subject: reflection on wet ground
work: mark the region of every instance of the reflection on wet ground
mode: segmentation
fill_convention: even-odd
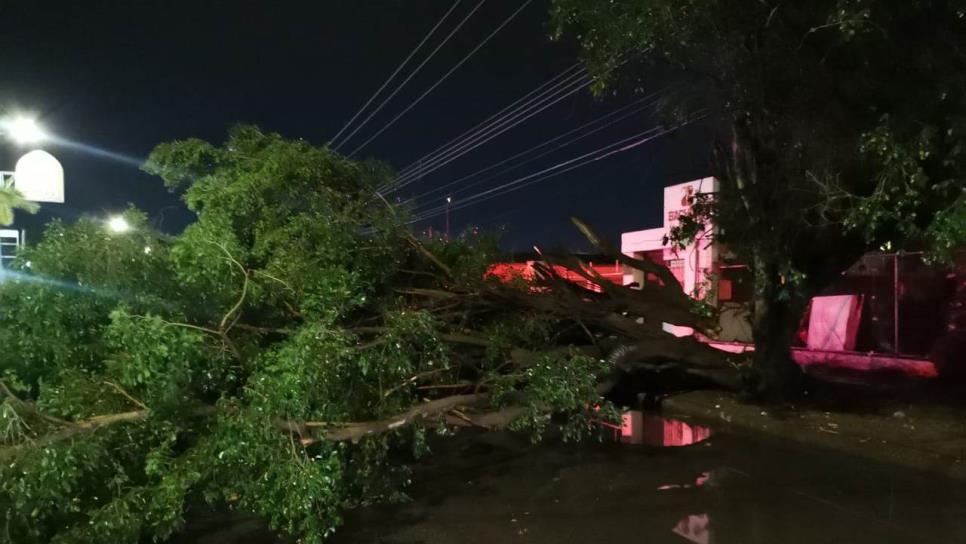
[[[711,436],[711,430],[706,427],[677,420],[669,419],[637,410],[630,410],[623,414],[620,428],[614,427],[615,437],[622,443],[634,445],[646,444],[651,446],[672,447],[688,446],[705,440]]]
[[[708,544],[711,542],[709,526],[710,522],[708,514],[700,514],[698,515],[689,515],[678,523],[672,530],[672,532],[696,544]]]
[[[966,487],[943,479],[874,465],[867,462],[794,449],[775,443],[754,441],[718,433],[711,437],[708,428],[643,416],[626,418],[619,430],[628,445],[609,443],[531,446],[521,438],[506,434],[467,436],[438,444],[430,464],[418,469],[410,503],[361,510],[347,514],[346,525],[332,541],[336,543],[391,543],[406,544],[523,542],[540,543],[634,542],[687,544],[866,543],[966,542]],[[271,539],[229,538],[222,532],[221,537],[194,542],[267,544]]]

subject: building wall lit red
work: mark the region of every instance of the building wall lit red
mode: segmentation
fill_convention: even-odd
[[[534,266],[537,261],[530,260],[525,262],[515,263],[499,263],[490,267],[487,273],[487,277],[493,277],[505,282],[511,281],[515,279],[521,279],[528,282],[532,282],[536,276]],[[622,284],[624,275],[623,268],[619,263],[605,264],[586,262],[584,266],[586,271],[596,274],[618,285]],[[601,292],[600,287],[574,271],[561,266],[553,266],[554,273],[563,279],[574,283],[586,289],[596,292]]]

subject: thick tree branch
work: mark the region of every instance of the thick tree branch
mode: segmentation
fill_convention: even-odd
[[[560,266],[573,271],[600,288],[615,309],[642,317],[647,321],[653,323],[668,322],[676,325],[693,327],[706,332],[715,325],[709,320],[692,312],[693,301],[690,297],[684,296],[682,291],[669,286],[660,286],[651,282],[634,289],[611,282],[592,269],[586,269],[580,261],[571,255],[562,257],[545,257],[548,263],[555,266]],[[553,271],[552,267],[545,267],[549,271]],[[594,301],[600,306],[600,300]]]
[[[615,249],[611,244],[601,237],[587,224],[577,218],[572,218],[572,221],[587,239],[594,245],[603,251],[610,257],[629,267],[654,274],[663,282],[664,286],[679,291],[685,296],[681,284],[669,269],[651,261],[632,258]]]
[[[96,416],[76,422],[62,422],[66,425],[58,430],[45,434],[30,442],[0,449],[0,461],[5,461],[14,455],[26,449],[40,448],[52,445],[81,433],[93,431],[100,428],[120,423],[139,421],[145,419],[149,413],[146,409],[128,412]]]
[[[470,426],[483,428],[489,430],[499,430],[507,428],[512,422],[525,414],[528,409],[522,406],[510,406],[498,410],[469,413],[454,410],[454,414],[445,416],[446,423],[455,426]]]
[[[413,247],[440,269],[440,270],[444,272],[447,278],[452,279],[453,275],[451,269],[431,252],[412,235],[407,233],[406,235],[406,239],[410,244]]]
[[[434,289],[428,289],[411,288],[407,289],[397,289],[398,293],[444,300],[451,299],[460,296],[460,294],[449,291]]]
[[[237,301],[223,317],[219,325],[219,329],[222,335],[227,335],[228,332],[234,324],[233,320],[229,325],[229,319],[233,317],[237,311],[238,313],[241,307],[244,302],[247,295],[250,275],[247,270],[243,270],[243,283],[241,292]]]
[[[302,423],[286,422],[279,422],[278,426],[281,430],[301,435],[303,445],[308,445],[322,440],[331,441],[347,441],[356,442],[363,438],[388,432],[418,422],[440,417],[451,410],[458,408],[485,406],[489,401],[489,394],[476,394],[456,395],[433,400],[413,407],[405,412],[383,420],[337,424],[318,428],[311,422]]]
[[[290,335],[293,331],[290,329],[258,326],[242,323],[237,323],[233,326],[235,328],[247,331],[266,334]]]
[[[110,381],[104,381],[103,383],[111,387],[122,396],[135,405],[144,410],[148,410],[148,407],[142,402],[134,397],[118,384]]]
[[[49,446],[82,433],[92,432],[102,428],[119,424],[136,422],[144,420],[151,414],[150,410],[143,409],[133,411],[93,416],[83,420],[75,421],[54,420],[59,424],[60,428],[51,432],[42,435],[29,443],[0,448],[0,460],[4,460],[28,447],[32,448]],[[205,417],[214,414],[217,409],[213,406],[202,405],[189,412],[191,417]]]

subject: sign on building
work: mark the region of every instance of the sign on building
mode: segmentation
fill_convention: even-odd
[[[58,160],[48,153],[42,150],[35,150],[29,152],[21,157],[16,164],[14,175],[14,185],[24,196],[28,200],[36,202],[64,203],[64,171]]]

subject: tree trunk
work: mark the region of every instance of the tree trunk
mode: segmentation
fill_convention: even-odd
[[[780,219],[771,215],[781,213],[773,204],[786,198],[781,180],[768,175],[768,167],[763,174],[758,154],[762,125],[752,123],[749,113],[742,113],[735,118],[732,126],[733,136],[729,146],[718,146],[716,158],[719,170],[718,177],[723,183],[720,199],[731,198],[725,205],[741,211],[734,220],[745,224],[739,229],[748,235],[741,243],[750,258],[754,279],[752,330],[755,347],[751,380],[745,387],[752,395],[772,400],[786,400],[796,397],[801,391],[802,373],[791,357],[790,348],[803,306],[797,298],[792,298],[795,289],[784,289],[781,273],[784,247],[780,231],[775,228]],[[718,226],[730,228],[727,224]]]
[[[782,280],[777,266],[760,257],[755,259],[754,267],[755,277],[753,328],[753,336],[755,347],[753,362],[757,380],[753,393],[771,400],[790,400],[801,394],[802,376],[801,369],[792,361],[790,349],[800,316],[800,304],[782,295]]]

